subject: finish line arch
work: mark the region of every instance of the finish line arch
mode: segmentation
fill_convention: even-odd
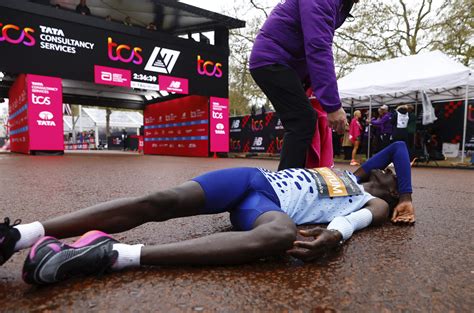
[[[9,78],[0,83],[0,96],[5,97],[17,80],[25,80],[23,92],[27,97],[16,97],[10,107],[10,120],[21,117],[11,123],[10,132],[12,136],[27,132],[28,138],[39,132],[32,125],[43,127],[47,124],[52,128],[60,124],[42,120],[57,115],[45,109],[36,113],[35,106],[51,106],[52,104],[39,104],[38,99],[42,96],[30,81],[37,80],[51,81],[59,78],[61,82],[61,102],[101,106],[130,108],[144,110],[149,105],[178,98],[193,99],[190,95],[208,98],[208,123],[220,128],[214,130],[217,135],[225,134],[228,139],[228,124],[212,122],[211,103],[220,102],[214,106],[220,110],[228,106],[228,58],[229,54],[228,39],[229,29],[243,27],[244,22],[180,3],[165,0],[141,1],[161,9],[161,18],[167,18],[174,11],[175,23],[163,22],[161,30],[153,31],[109,22],[94,16],[84,16],[65,10],[58,10],[46,5],[47,1],[23,2],[6,0],[0,4],[0,26],[4,39],[0,44],[0,71],[5,72]],[[215,45],[177,37],[183,34],[198,33],[212,30],[215,35]],[[31,151],[52,150],[46,146],[36,145],[27,149],[16,150],[27,154]],[[213,132],[209,130],[211,152],[228,151],[220,145],[214,145],[212,139]],[[43,137],[45,142],[50,139]]]

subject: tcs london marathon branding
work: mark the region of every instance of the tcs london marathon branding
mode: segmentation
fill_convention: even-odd
[[[215,48],[203,48],[197,43],[189,43],[186,39],[175,37],[157,38],[139,37],[117,31],[76,24],[60,18],[51,18],[5,8],[0,13],[0,54],[11,62],[2,65],[4,71],[21,72],[72,79],[110,85],[180,94],[197,94],[207,96],[227,96],[228,82],[225,78],[227,67],[227,54]],[[52,66],[45,67],[45,63]],[[187,45],[181,45],[186,41]]]

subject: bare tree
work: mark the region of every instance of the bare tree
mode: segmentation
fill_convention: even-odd
[[[230,42],[230,48],[231,52],[229,64],[230,72],[230,100],[231,112],[240,115],[249,113],[252,105],[261,106],[268,102],[258,86],[255,83],[250,74],[248,65],[251,52],[255,38],[260,28],[267,17],[269,8],[266,1],[258,1],[254,0],[250,2],[241,0],[235,1],[233,7],[228,10],[227,14],[238,17],[245,16],[251,16],[246,21],[247,27],[243,29],[236,29],[231,31]]]
[[[443,51],[452,56],[467,66],[472,66],[472,61],[474,57],[474,51],[473,47],[474,37],[474,2],[471,0],[452,0],[450,1],[446,1],[443,5],[445,8],[439,17],[440,21],[436,35],[439,40],[434,46],[435,48]]]
[[[354,11],[355,20],[347,23],[337,31],[334,42],[334,48],[336,63],[338,67],[338,77],[343,76],[353,69],[355,65],[379,61],[405,55],[413,55],[425,51],[439,49],[467,64],[472,57],[472,47],[469,43],[472,38],[472,2],[468,0],[422,0],[414,2],[407,0],[392,0],[388,1],[368,1],[357,4]]]

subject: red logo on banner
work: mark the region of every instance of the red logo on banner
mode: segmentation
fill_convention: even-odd
[[[264,126],[263,124],[263,120],[256,120],[252,119],[251,128],[253,132],[255,132],[263,130]]]

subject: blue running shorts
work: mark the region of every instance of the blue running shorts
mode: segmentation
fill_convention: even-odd
[[[279,200],[271,185],[258,168],[229,168],[210,172],[194,178],[192,180],[200,184],[205,193],[205,207],[200,214],[214,214],[226,212],[230,212],[231,223],[236,228],[240,230],[251,230],[257,218],[264,213],[270,211],[275,211],[282,212]]]

